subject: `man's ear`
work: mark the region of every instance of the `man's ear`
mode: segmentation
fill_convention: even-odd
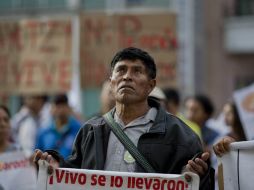
[[[149,93],[153,90],[156,85],[156,79],[151,79],[150,81],[150,85],[151,89],[150,87],[150,92]]]

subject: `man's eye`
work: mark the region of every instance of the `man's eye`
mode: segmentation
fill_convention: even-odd
[[[123,73],[125,69],[123,68],[118,68],[117,71],[118,72],[122,73],[122,71]]]
[[[140,74],[143,72],[139,69],[137,69],[136,68],[135,73]]]

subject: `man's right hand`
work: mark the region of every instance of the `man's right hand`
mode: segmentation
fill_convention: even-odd
[[[57,167],[55,168],[59,167],[59,162],[55,160],[52,156],[53,155],[51,155],[46,152],[42,152],[41,150],[37,149],[36,149],[33,155],[33,161],[37,167],[38,165],[38,161],[40,160],[44,160],[48,162],[49,163],[48,174],[52,174],[53,170],[53,167]]]
[[[223,138],[217,143],[213,146],[213,149],[216,155],[220,157],[224,155],[225,153],[229,152],[230,148],[229,147],[230,143],[235,142],[235,141],[236,140],[231,137],[227,136]]]

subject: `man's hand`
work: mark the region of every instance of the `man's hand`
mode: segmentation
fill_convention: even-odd
[[[213,149],[216,155],[220,157],[222,156],[230,150],[229,145],[231,144],[229,143],[235,142],[235,139],[234,139],[230,137],[227,136],[223,138],[217,143],[213,146]]]
[[[198,157],[193,159],[194,160],[189,160],[187,165],[186,166],[185,171],[189,171],[197,174],[201,177],[202,176],[207,172],[208,168],[208,164],[206,162],[209,158],[210,154],[207,152],[203,153],[202,154],[198,159]],[[188,182],[190,180],[187,175],[186,178]]]
[[[41,150],[37,149],[36,149],[32,157],[33,157],[33,161],[37,167],[38,165],[38,161],[40,160],[44,160],[48,162],[49,163],[48,174],[52,174],[53,170],[53,167],[59,167],[59,163],[49,154],[46,152],[42,152]]]

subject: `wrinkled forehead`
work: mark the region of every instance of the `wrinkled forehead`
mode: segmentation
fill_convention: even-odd
[[[146,68],[145,64],[143,63],[144,62],[138,59],[134,60],[129,60],[125,59],[127,60],[121,60],[116,63],[114,67],[115,68],[124,66],[129,67],[135,67]]]

